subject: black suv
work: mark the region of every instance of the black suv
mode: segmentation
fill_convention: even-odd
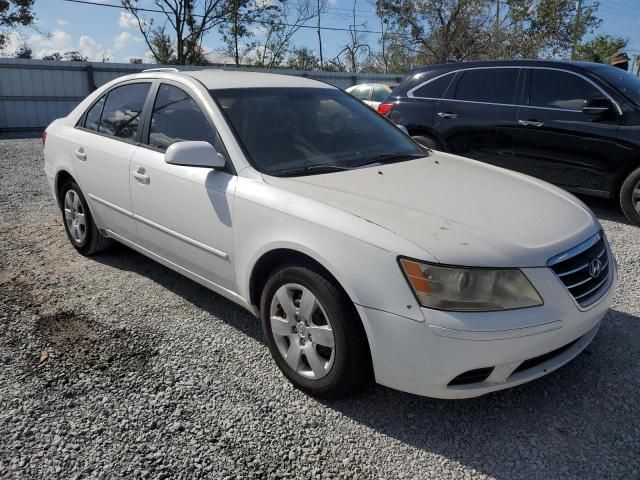
[[[377,110],[396,124],[404,126],[418,143],[430,148],[446,151],[535,176],[575,192],[606,197],[619,197],[622,210],[633,223],[640,225],[640,79],[622,70],[607,65],[579,62],[532,61],[495,61],[436,65],[413,70]]]

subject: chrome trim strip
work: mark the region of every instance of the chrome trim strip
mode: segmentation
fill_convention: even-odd
[[[114,204],[103,199],[92,194],[88,194],[88,195],[91,199],[120,213],[129,217],[133,217],[133,213]]]
[[[222,258],[227,259],[228,255],[227,253],[193,239],[152,221],[136,214],[133,214],[133,218],[142,222],[143,223],[174,237],[179,239],[196,247],[206,251]]]
[[[588,291],[580,295],[574,297],[577,301],[591,294],[596,291],[607,281],[609,277],[609,276],[607,271],[607,275],[594,287]]]
[[[203,250],[225,259],[229,259],[227,253],[193,239],[154,222],[118,206],[92,194],[89,194],[89,197],[94,200],[125,215],[148,225]]]
[[[558,273],[556,274],[560,277],[563,277],[569,275],[570,275],[586,268],[590,265],[587,263],[571,270],[562,273]]]
[[[573,257],[587,250],[594,245],[600,240],[602,235],[598,232],[588,239],[580,244],[568,250],[553,257],[547,261],[547,265],[551,267],[552,266],[565,260]]]
[[[596,83],[587,77],[577,72],[560,68],[537,66],[529,66],[523,65],[519,66],[511,65],[503,66],[485,66],[462,68],[447,72],[426,81],[411,89],[407,93],[407,97],[424,99],[453,101],[489,105],[518,107],[570,112],[583,112],[580,110],[568,109],[516,104],[507,104],[487,102],[482,102],[442,98],[422,97],[415,96],[414,92],[418,89],[427,84],[445,76],[469,70],[492,69],[514,69],[512,68],[525,69],[552,70],[572,74],[581,78],[592,85],[614,104],[619,115],[623,114],[622,110],[618,103],[605,91]]]

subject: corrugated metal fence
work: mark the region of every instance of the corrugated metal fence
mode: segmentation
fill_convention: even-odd
[[[43,129],[54,119],[66,115],[87,95],[96,88],[117,77],[161,65],[120,64],[48,61],[0,58],[0,133],[37,131]],[[401,75],[385,74],[356,74],[345,72],[311,72],[288,70],[274,70],[213,66],[211,67],[179,67],[184,69],[219,68],[231,70],[247,70],[303,76],[328,82],[342,88],[361,83],[392,83],[401,81]]]

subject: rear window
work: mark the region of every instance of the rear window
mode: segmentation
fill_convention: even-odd
[[[491,68],[489,69],[478,69],[468,70],[460,73],[461,76],[457,83],[455,94],[454,98],[460,100],[504,104],[513,104],[519,68]]]
[[[450,73],[430,81],[413,92],[414,97],[429,98],[434,98],[438,99],[444,96],[455,74]]]
[[[136,83],[134,84],[128,84],[112,89],[108,94],[103,109],[98,131],[102,133],[129,140],[134,140],[136,136],[142,110],[150,87],[150,83]]]

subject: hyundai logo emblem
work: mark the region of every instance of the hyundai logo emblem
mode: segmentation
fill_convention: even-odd
[[[602,265],[601,261],[597,258],[594,258],[589,264],[589,273],[591,277],[591,278],[596,279],[595,278],[599,277],[602,271]]]

